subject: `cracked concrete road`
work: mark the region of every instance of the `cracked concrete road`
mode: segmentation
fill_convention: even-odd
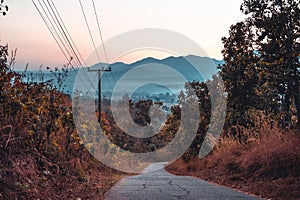
[[[163,163],[156,163],[150,165],[146,168],[142,174],[125,178],[118,182],[106,195],[105,200],[171,200],[175,199],[204,200],[256,200],[260,199],[260,198],[247,195],[247,194],[225,187],[220,186],[198,179],[192,177],[182,176],[176,176],[167,172],[163,169],[152,171],[156,169],[165,164]]]

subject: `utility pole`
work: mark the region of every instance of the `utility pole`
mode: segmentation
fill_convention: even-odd
[[[99,117],[99,121],[100,123],[101,115],[101,78],[102,72],[111,72],[111,68],[110,67],[107,69],[106,70],[103,66],[101,69],[92,69],[88,68],[88,72],[97,72],[98,74],[98,110],[99,114],[98,119]]]

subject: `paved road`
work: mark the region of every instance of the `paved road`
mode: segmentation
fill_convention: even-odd
[[[105,200],[172,200],[178,199],[199,200],[203,199],[204,200],[256,200],[260,199],[226,187],[218,186],[208,182],[191,177],[183,176],[176,176],[169,173],[163,169],[153,171],[153,169],[158,168],[164,164],[162,163],[156,163],[148,166],[142,174],[135,176],[125,178],[118,182],[107,194]]]

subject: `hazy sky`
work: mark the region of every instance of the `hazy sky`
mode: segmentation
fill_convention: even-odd
[[[159,28],[168,29],[183,34],[198,43],[207,53],[210,57],[222,59],[221,50],[222,48],[221,37],[227,36],[230,25],[242,20],[244,17],[239,10],[242,0],[177,0],[153,0],[149,1],[141,0],[95,0],[99,16],[103,34],[105,40],[124,32],[136,29],[145,28]],[[0,37],[1,43],[8,43],[11,49],[18,48],[16,68],[23,69],[26,63],[30,63],[30,68],[37,68],[40,64],[49,65],[61,65],[67,62],[39,15],[35,9],[31,0],[5,0],[11,9],[6,17],[0,17]],[[53,0],[58,8],[67,27],[80,51],[85,59],[94,49],[87,31],[83,16],[80,9],[80,5],[78,0]],[[97,33],[96,21],[94,19],[91,0],[84,0],[84,6],[87,13],[92,28],[92,32]],[[96,43],[100,45],[100,38],[95,34]],[[135,60],[125,60],[123,62],[131,62]],[[155,54],[146,56],[154,56]]]

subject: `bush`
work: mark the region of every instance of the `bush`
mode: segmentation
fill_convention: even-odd
[[[117,178],[112,174],[120,174],[107,168],[96,161],[88,152],[84,147],[76,131],[72,116],[71,101],[70,96],[59,91],[54,87],[46,83],[22,82],[24,76],[12,71],[7,61],[8,51],[8,46],[0,46],[0,170],[0,198],[9,199],[16,199],[23,198],[27,199],[66,198],[70,198],[74,199],[78,197],[89,198],[103,197],[105,191],[110,188],[105,184],[111,185]],[[107,181],[105,177],[109,177]]]

